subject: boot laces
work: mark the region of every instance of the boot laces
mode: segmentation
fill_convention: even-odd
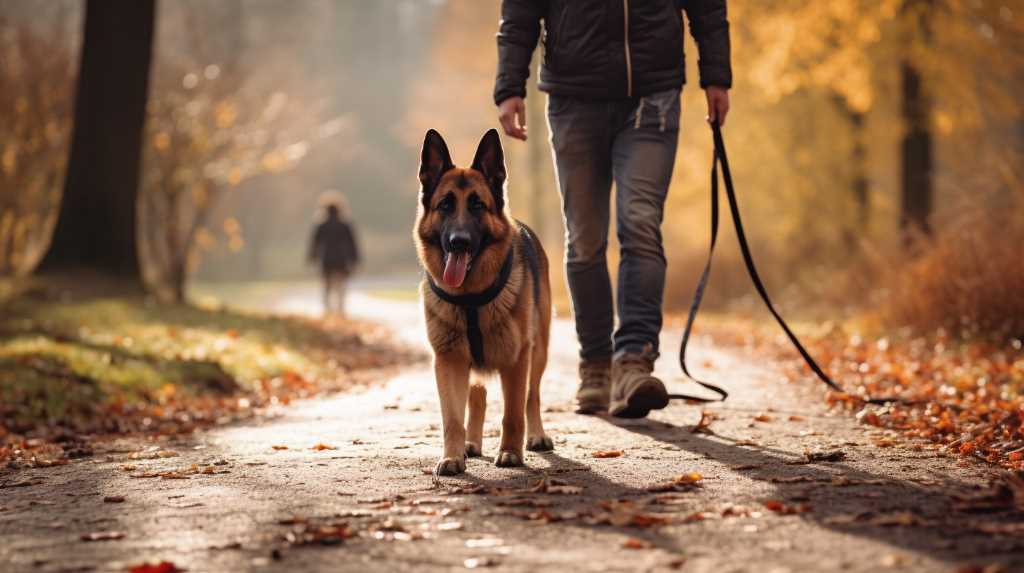
[[[609,367],[603,364],[583,363],[580,367],[581,387],[588,388],[603,388],[608,382],[610,374]]]

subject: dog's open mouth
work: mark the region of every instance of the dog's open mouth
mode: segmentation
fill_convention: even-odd
[[[445,265],[442,279],[445,285],[452,288],[457,288],[461,286],[464,281],[472,260],[470,253],[466,252],[450,252],[445,254]]]

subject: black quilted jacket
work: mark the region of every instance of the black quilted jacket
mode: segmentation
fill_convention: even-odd
[[[499,60],[494,99],[497,104],[510,96],[524,96],[531,56],[543,29],[544,58],[540,73],[539,89],[552,94],[600,99],[637,97],[682,86],[685,81],[682,10],[686,12],[699,52],[700,83],[702,87],[713,86],[731,87],[730,42],[725,0],[503,0],[500,28],[497,39]]]

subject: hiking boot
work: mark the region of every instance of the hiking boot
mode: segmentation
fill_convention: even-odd
[[[590,415],[607,411],[609,402],[611,379],[610,373],[611,369],[611,362],[610,358],[590,360],[581,360],[579,367],[579,387],[576,394],[576,413]]]
[[[612,365],[612,393],[609,412],[612,416],[624,418],[644,418],[653,410],[665,408],[669,402],[668,393],[662,381],[652,375],[655,355],[652,349],[649,345],[642,353],[624,352],[616,356]]]

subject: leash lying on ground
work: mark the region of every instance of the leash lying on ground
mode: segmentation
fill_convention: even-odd
[[[694,322],[698,313],[708,280],[717,239],[719,222],[719,165],[725,185],[731,216],[746,269],[755,288],[768,309],[806,363],[819,379],[832,389],[843,394],[849,394],[828,376],[812,357],[775,308],[760,277],[753,260],[743,227],[720,126],[716,121],[711,124],[714,144],[714,154],[711,177],[711,234],[708,258],[697,286],[689,313],[680,348],[679,359],[684,374],[699,385],[719,395],[718,399],[714,399],[678,394],[669,394],[670,398],[706,403],[724,401],[728,396],[728,392],[716,385],[699,380],[690,373],[686,361],[686,352]],[[867,398],[866,403],[881,404],[906,401],[895,398]]]

